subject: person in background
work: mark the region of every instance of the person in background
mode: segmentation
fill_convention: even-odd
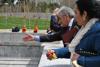
[[[67,52],[69,52],[68,49],[66,49],[67,44],[70,43],[73,38],[79,29],[79,27],[77,25],[76,21],[74,19],[75,14],[73,10],[71,8],[63,6],[63,7],[60,8],[56,16],[57,16],[58,20],[58,22],[61,26],[62,27],[60,31],[50,35],[41,36],[37,35],[30,35],[30,34],[24,37],[23,40],[26,41],[34,41],[32,40],[43,42],[51,42],[56,41],[63,40],[63,43],[65,48],[55,49],[53,49],[54,53],[56,54],[57,58],[66,58],[66,54],[71,54]],[[51,57],[47,55],[48,59],[52,58]]]
[[[53,12],[52,16],[51,14],[50,24],[50,28],[48,28],[47,33],[49,34],[60,31],[61,27],[59,23],[58,25],[57,18],[57,16],[56,15],[59,10],[59,8],[56,8]]]
[[[76,20],[78,24],[82,26],[81,28],[72,41],[69,45],[69,50],[71,53],[71,58],[72,62],[75,67],[76,63],[83,67],[100,67],[100,0],[77,0],[76,3],[76,7],[75,11],[76,15]]]

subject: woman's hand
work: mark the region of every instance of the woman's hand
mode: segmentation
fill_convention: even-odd
[[[72,53],[71,56],[72,63],[74,67],[79,67],[81,66],[77,64],[77,61],[80,55],[76,53]]]
[[[72,55],[71,60],[74,61],[74,60],[78,60],[78,59],[80,55],[76,53],[75,53],[73,54]]]

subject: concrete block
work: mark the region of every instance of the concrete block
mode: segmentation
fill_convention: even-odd
[[[14,33],[10,32],[12,33],[8,32],[10,33],[0,33],[0,67],[38,67],[39,62],[42,54],[43,48],[40,44],[41,44],[41,43],[33,41],[28,42],[24,42],[22,38],[25,36],[25,33]]]

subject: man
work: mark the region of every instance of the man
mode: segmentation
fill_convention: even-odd
[[[74,12],[71,8],[63,6],[64,7],[61,7],[57,13],[57,16],[58,22],[61,26],[62,27],[60,31],[50,35],[42,36],[38,36],[26,35],[28,36],[24,37],[24,41],[32,41],[33,40],[43,42],[49,42],[63,40],[64,46],[65,48],[67,45],[67,43],[71,43],[70,42],[73,38],[77,32],[78,30],[78,28],[75,21],[74,20],[74,16],[75,16]],[[65,58],[66,57],[66,53],[69,52],[68,49],[64,48],[60,48],[62,49],[59,51],[60,50],[58,49],[53,51],[57,54],[55,55],[59,55],[56,57],[61,58]],[[64,52],[62,52],[64,54],[61,54],[61,53],[60,51],[62,51]],[[76,27],[75,28],[75,29],[72,28]]]

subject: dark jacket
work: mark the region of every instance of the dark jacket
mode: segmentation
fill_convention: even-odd
[[[83,37],[80,42],[76,47],[75,52],[81,55],[80,56],[78,59],[78,64],[82,65],[84,67],[100,67],[100,21],[99,21],[95,23],[91,28]]]
[[[52,15],[51,17],[50,24],[50,29],[54,31],[54,32],[58,32],[62,27],[61,28],[60,24],[58,24],[56,16]]]
[[[53,34],[48,35],[44,36],[40,36],[40,42],[49,42],[56,41],[63,40],[64,46],[65,47],[66,47],[66,43],[68,43],[72,40],[76,33],[77,33],[78,29],[74,29],[73,31],[73,28],[77,25],[75,21],[74,21],[72,25],[71,30],[69,30],[69,27],[60,28],[62,29],[60,31]]]

